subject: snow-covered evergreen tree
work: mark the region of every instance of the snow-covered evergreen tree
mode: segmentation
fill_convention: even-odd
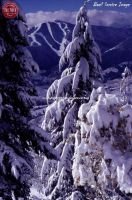
[[[69,199],[71,195],[74,199],[77,194],[82,195],[79,191],[72,194],[73,189],[74,189],[72,173],[72,168],[75,140],[76,127],[77,125],[78,111],[81,104],[85,102],[88,102],[90,94],[92,90],[93,82],[96,87],[96,80],[101,79],[101,67],[100,69],[101,58],[100,51],[98,47],[93,38],[89,21],[87,14],[87,9],[85,4],[80,9],[77,15],[75,28],[74,28],[72,41],[68,45],[65,50],[60,60],[59,66],[61,71],[62,71],[61,78],[55,81],[50,87],[47,93],[47,101],[49,105],[46,110],[44,120],[42,124],[42,128],[47,131],[51,134],[52,142],[52,146],[57,150],[60,157],[60,161],[52,161],[45,158],[42,171],[45,191],[45,195],[50,199],[55,200],[60,199],[58,200]]]
[[[69,31],[68,26],[65,30],[64,38],[63,39],[61,43],[60,50],[60,51],[61,56],[64,52],[70,41],[70,29]]]
[[[17,199],[22,196],[24,200],[28,199],[30,184],[30,179],[33,174],[33,170],[34,166],[33,161],[31,154],[31,150],[37,153],[42,152],[47,155],[48,158],[55,158],[56,156],[53,149],[49,144],[49,139],[44,131],[40,128],[33,125],[29,123],[30,117],[30,110],[35,103],[32,97],[36,95],[36,92],[30,80],[32,74],[38,72],[38,66],[33,60],[31,55],[27,49],[28,41],[26,30],[25,18],[20,9],[19,14],[16,18],[12,19],[7,19],[3,16],[0,10],[0,118],[0,185],[0,195],[4,200]],[[1,0],[0,3],[1,8],[4,2],[6,2]]]
[[[120,87],[120,91],[122,95],[124,103],[132,103],[132,73],[131,71],[127,66],[122,74],[122,78]]]
[[[132,104],[126,104],[122,106],[122,104],[119,97],[114,94],[107,94],[103,88],[98,88],[97,90],[93,90],[89,102],[82,105],[79,110],[78,117],[78,132],[76,133],[75,150],[73,168],[73,172],[74,184],[78,187],[83,187],[85,191],[85,195],[86,199],[98,199],[111,200],[115,199],[122,200],[130,200],[132,197],[132,144]]]

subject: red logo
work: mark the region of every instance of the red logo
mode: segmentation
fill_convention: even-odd
[[[9,3],[5,3],[2,8],[2,13],[5,18],[12,19],[18,16],[19,9],[16,3],[8,2]]]

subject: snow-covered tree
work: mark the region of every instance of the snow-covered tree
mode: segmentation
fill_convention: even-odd
[[[60,48],[60,54],[62,55],[64,52],[70,41],[70,33],[71,33],[69,29],[68,30],[68,26],[65,30],[64,37],[61,43]]]
[[[131,71],[127,66],[122,74],[122,78],[120,87],[120,91],[122,95],[124,103],[132,103],[132,73]]]
[[[0,76],[0,142],[0,197],[3,197],[4,200],[17,199],[22,196],[24,200],[28,199],[30,182],[30,179],[33,174],[33,170],[34,166],[31,151],[37,153],[42,152],[47,155],[48,158],[54,158],[55,160],[56,155],[53,149],[49,144],[49,139],[44,131],[40,128],[33,125],[29,123],[30,118],[31,120],[30,110],[33,106],[35,102],[32,97],[36,95],[36,92],[31,82],[31,74],[38,72],[38,65],[34,62],[30,53],[26,47],[28,44],[28,40],[26,32],[26,27],[25,18],[20,9],[17,17],[13,19],[7,19],[3,16],[0,10]],[[0,8],[6,2],[1,0],[0,3]]]
[[[50,199],[54,200],[61,199],[67,199],[72,195],[74,200],[77,194],[81,195],[81,192],[77,191],[75,194],[71,194],[74,188],[72,173],[72,168],[75,140],[76,127],[77,125],[78,111],[81,104],[85,102],[88,102],[90,94],[94,85],[96,88],[96,82],[102,78],[100,65],[101,59],[100,51],[98,47],[93,38],[89,21],[87,14],[87,9],[85,4],[80,9],[77,15],[75,28],[74,28],[72,41],[68,44],[60,60],[59,65],[60,71],[62,71],[61,78],[55,81],[50,87],[47,93],[47,101],[49,105],[46,110],[44,120],[42,124],[42,128],[50,133],[52,141],[52,145],[56,150],[60,156],[60,161],[56,161],[54,162],[45,158],[42,171],[45,191],[45,195]]]
[[[2,109],[2,97],[0,93],[0,117],[1,119]]]
[[[119,97],[114,94],[107,94],[103,88],[98,88],[97,90],[93,90],[89,102],[82,105],[79,110],[78,117],[78,131],[76,135],[74,160],[72,172],[74,180],[74,184],[78,187],[83,187],[85,190],[85,195],[86,199],[95,199],[114,200],[112,199],[124,200],[128,199],[129,200],[132,198],[132,136],[132,104],[126,104],[122,106],[122,104]]]

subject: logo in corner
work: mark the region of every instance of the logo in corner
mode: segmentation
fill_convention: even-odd
[[[2,7],[2,13],[5,18],[9,19],[13,19],[17,17],[18,15],[19,9],[16,3],[12,2],[7,2],[9,3],[5,3]]]

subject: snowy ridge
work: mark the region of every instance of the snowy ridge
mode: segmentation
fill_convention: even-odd
[[[105,70],[103,72],[104,75],[109,74],[111,72],[117,73],[118,71],[118,69],[114,67],[110,67],[112,68],[108,68]]]
[[[125,40],[121,42],[117,45],[104,52],[104,53],[108,53],[110,51],[121,49],[125,48],[126,45],[131,43],[130,42],[129,40],[132,39],[130,38],[132,37],[128,38]]]
[[[111,48],[104,52],[104,54],[114,50],[116,50],[120,48],[122,46],[123,42],[121,42],[121,43]]]

